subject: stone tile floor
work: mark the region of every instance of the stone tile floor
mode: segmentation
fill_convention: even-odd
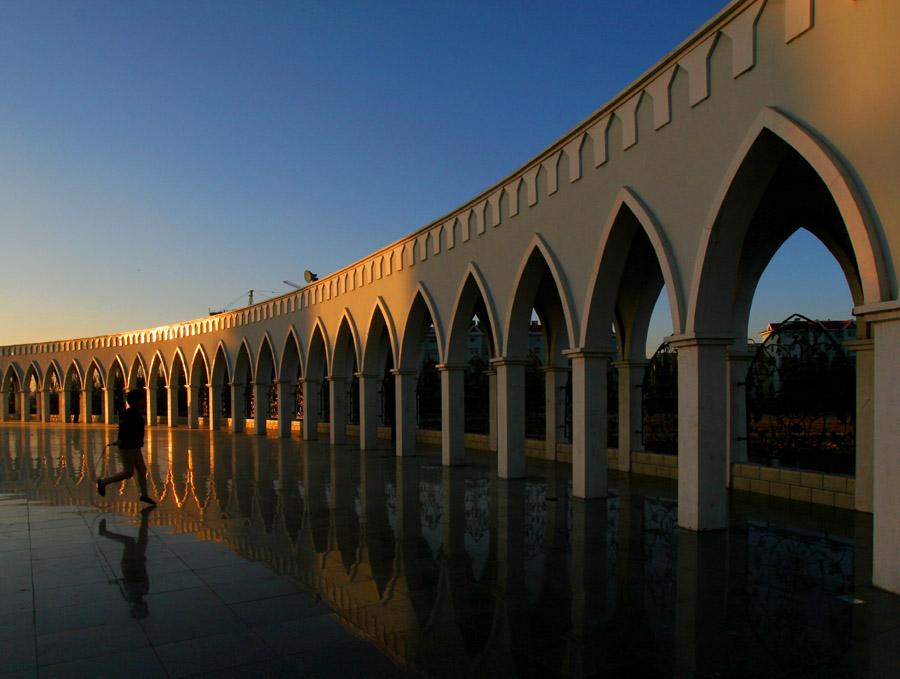
[[[0,671],[3,677],[378,677],[900,677],[900,598],[871,587],[871,516],[737,492],[731,494],[729,530],[699,535],[676,529],[677,485],[667,480],[611,473],[609,499],[586,502],[571,499],[570,468],[532,460],[526,480],[498,480],[490,458],[472,453],[465,467],[442,468],[436,450],[397,460],[388,448],[363,453],[353,447],[181,429],[149,429],[147,448],[150,487],[160,506],[144,510],[131,480],[98,498],[94,480],[115,470],[117,459],[103,452],[114,431],[105,427],[2,423],[0,431]]]

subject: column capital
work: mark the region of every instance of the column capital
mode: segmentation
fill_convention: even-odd
[[[440,372],[461,372],[467,370],[468,365],[462,364],[455,365],[441,364],[437,364],[436,369]]]
[[[848,350],[856,352],[872,351],[874,348],[874,339],[858,339],[856,340],[851,340],[843,342],[843,344]]]
[[[354,376],[360,379],[379,379],[380,375],[373,373],[355,372]]]
[[[729,351],[728,353],[727,360],[736,362],[739,361],[750,361],[755,357],[757,352],[753,351]]]
[[[532,364],[531,358],[523,357],[501,357],[490,359],[490,364],[493,368],[504,366],[526,366]]]
[[[892,300],[890,301],[859,305],[853,308],[852,313],[861,321],[867,323],[872,323],[885,321],[900,320],[900,300]]]
[[[582,348],[577,348],[573,349],[563,350],[563,355],[570,359],[594,359],[611,360],[616,356],[616,352],[608,351],[600,351],[586,350]]]
[[[711,333],[707,334],[686,333],[684,334],[672,335],[665,338],[668,343],[676,348],[698,346],[724,346],[731,345],[735,339],[732,335]]]
[[[541,366],[540,371],[544,373],[570,373],[572,369],[567,366],[562,366],[551,365],[547,366]]]
[[[638,361],[632,360],[615,360],[611,362],[611,365],[617,369],[622,368],[646,368],[649,364],[649,360],[643,360]]]
[[[322,382],[322,378],[309,378],[305,377],[300,380],[302,384],[308,384],[317,385]]]
[[[414,370],[409,370],[391,369],[390,372],[392,375],[399,376],[418,376],[420,371]]]
[[[231,382],[227,385],[233,388],[238,388],[247,386],[246,383],[240,382]],[[168,389],[168,384],[167,387]]]
[[[490,368],[485,370],[484,371],[483,369],[482,374],[489,376],[495,376],[497,373],[496,369]]]

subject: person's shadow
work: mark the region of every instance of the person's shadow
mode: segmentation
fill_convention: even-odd
[[[105,518],[101,520],[99,527],[99,535],[119,542],[124,545],[121,561],[122,578],[120,580],[122,594],[131,606],[131,616],[137,618],[146,618],[149,614],[149,609],[147,603],[143,598],[149,591],[149,578],[147,573],[145,552],[148,542],[148,516],[155,506],[145,507],[141,512],[141,521],[137,540],[133,537],[112,532],[107,530]]]

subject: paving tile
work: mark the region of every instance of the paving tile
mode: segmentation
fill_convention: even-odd
[[[96,679],[101,676],[125,677],[129,679],[165,679],[168,674],[153,649],[149,648],[130,649],[126,648],[114,652],[83,659],[41,666],[40,671],[40,679]]]
[[[157,646],[155,650],[170,676],[175,677],[185,677],[240,666],[244,666],[261,661],[274,658],[275,653],[256,635],[249,631],[244,631],[206,636],[200,644],[195,640],[180,641]]]
[[[46,634],[37,635],[37,659],[40,667],[80,659],[96,657],[107,654],[110,648],[124,647],[135,649],[149,646],[146,636],[136,621],[130,621],[126,623],[105,624]]]

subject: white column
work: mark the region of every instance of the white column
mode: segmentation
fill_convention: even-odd
[[[114,387],[107,387],[103,389],[104,417],[104,422],[107,424],[114,424],[115,413],[114,402],[115,391]]]
[[[209,384],[207,388],[208,392],[209,413],[208,414],[208,426],[211,431],[221,429],[222,403],[222,385]]]
[[[188,384],[186,388],[187,392],[187,425],[189,429],[195,429],[199,428],[199,391],[200,387]]]
[[[617,464],[620,471],[631,472],[631,456],[633,452],[643,451],[643,443],[640,434],[643,424],[642,420],[643,410],[641,386],[648,363],[647,361],[617,361],[612,364],[618,371],[618,405],[619,409],[618,454]]]
[[[39,410],[40,422],[50,422],[50,392],[47,388],[38,390]]]
[[[317,440],[317,428],[318,422],[321,380],[317,379],[307,379],[302,379],[303,401],[303,413],[302,436],[303,440]]]
[[[569,372],[569,368],[554,366],[545,366],[541,368],[545,378],[545,440],[546,448],[545,455],[547,460],[556,460],[557,444],[566,442],[564,433],[565,423],[565,387]]]
[[[726,465],[726,486],[731,487],[732,465],[736,463],[744,463],[748,461],[748,422],[746,380],[749,367],[755,355],[755,352],[737,351],[730,348],[728,352],[727,363],[728,397],[728,410],[729,416],[727,437],[728,445]]]
[[[873,541],[873,584],[894,593],[900,594],[900,493],[897,489],[897,481],[900,476],[900,350],[900,311],[885,312],[874,324],[874,450]]]
[[[344,444],[346,441],[346,412],[347,408],[346,389],[347,386],[344,378],[327,377],[329,383],[330,419],[329,431],[330,437],[330,443],[333,445]]]
[[[80,409],[81,407],[80,419],[83,424],[89,424],[92,418],[92,389],[81,389]]]
[[[859,339],[844,343],[850,350],[855,352],[856,374],[855,452],[856,456],[855,504],[856,511],[873,513],[874,463],[874,343],[873,339]],[[864,324],[860,321],[859,327],[860,331]]]
[[[63,388],[59,393],[60,403],[60,418],[63,423],[71,423],[71,390]]]
[[[710,530],[726,528],[727,524],[726,458],[728,439],[728,422],[727,347],[732,338],[703,338],[692,336],[672,340],[672,345],[678,348],[678,525],[691,530]]]
[[[512,479],[525,477],[526,466],[525,443],[525,418],[524,377],[527,360],[501,358],[492,360],[492,365],[497,372],[498,465],[498,477]]]
[[[24,389],[19,392],[20,406],[20,418],[23,423],[29,421],[30,415],[30,392]]]
[[[465,410],[464,383],[466,366],[437,365],[441,377],[442,441],[442,464],[446,466],[455,466],[465,464]]]
[[[244,431],[245,411],[244,394],[245,384],[233,382],[230,385],[231,392],[232,418],[232,433],[239,433]]]
[[[170,385],[166,387],[167,393],[167,425],[170,429],[176,427],[178,423],[178,387]]]
[[[9,417],[9,392],[5,389],[0,389],[0,422],[8,421]]]
[[[396,450],[397,456],[414,456],[416,452],[416,433],[417,429],[416,414],[417,409],[416,398],[416,385],[419,374],[415,371],[395,370],[390,371],[395,377],[395,406]]]
[[[146,393],[147,393],[146,404],[147,409],[146,416],[146,422],[147,426],[157,426],[157,388],[148,386]]]
[[[269,383],[257,382],[252,382],[254,403],[254,411],[253,415],[254,423],[254,431],[255,435],[262,436],[266,435],[266,425],[268,417],[268,407]]]
[[[488,376],[489,394],[489,450],[496,452],[498,449],[498,429],[497,406],[497,374],[495,369],[485,370],[484,374]]]
[[[379,379],[378,374],[365,374],[360,372],[355,374],[359,381],[360,417],[360,450],[372,450],[378,448],[377,433],[379,421],[379,397],[378,393]]]
[[[602,498],[608,496],[607,403],[607,363],[613,354],[607,352],[585,351],[577,349],[562,352],[572,360],[572,426],[573,496],[580,498]]]
[[[279,438],[291,438],[291,426],[295,416],[294,407],[294,395],[295,383],[288,381],[277,381],[277,392],[278,404],[277,417],[277,433]]]

